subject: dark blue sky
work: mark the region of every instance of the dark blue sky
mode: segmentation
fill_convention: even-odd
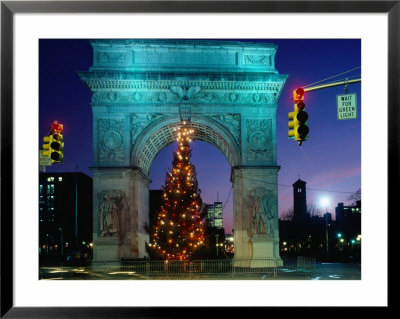
[[[293,196],[292,185],[299,177],[307,183],[307,203],[323,213],[326,209],[320,204],[322,196],[329,198],[328,211],[333,212],[338,202],[350,203],[347,199],[350,194],[361,187],[361,83],[350,84],[348,93],[357,93],[358,115],[357,119],[347,120],[337,120],[336,96],[345,92],[343,86],[308,92],[305,96],[306,110],[309,116],[308,124],[310,128],[309,139],[300,148],[296,142],[287,138],[287,114],[293,110],[292,92],[295,88],[313,83],[361,66],[361,39],[336,39],[256,40],[252,39],[248,41],[261,41],[277,44],[276,67],[280,74],[285,74],[289,76],[279,101],[277,112],[277,164],[281,167],[278,174],[279,210],[281,216],[293,206]],[[50,125],[55,119],[64,124],[64,139],[65,147],[63,163],[46,167],[47,172],[57,172],[80,171],[92,176],[89,169],[92,165],[92,115],[90,103],[91,93],[78,76],[77,71],[86,71],[92,64],[92,50],[88,40],[39,40],[39,148],[41,148],[43,137],[48,134]],[[192,161],[196,168],[204,202],[209,203],[218,200],[224,202],[224,226],[227,233],[232,231],[232,198],[230,178],[230,168],[227,160],[217,148],[205,142],[195,141],[192,146],[193,150]],[[165,179],[165,173],[172,163],[172,154],[176,146],[172,144],[159,153],[152,164],[150,175],[152,182],[150,189],[160,189]],[[326,81],[342,80],[347,77],[361,78],[361,69]]]

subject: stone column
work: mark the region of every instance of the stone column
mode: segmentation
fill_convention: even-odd
[[[279,265],[281,261],[279,254],[279,236],[277,175],[279,168],[275,166],[269,167],[243,167],[233,168],[232,173],[232,177],[234,196],[234,222],[235,228],[234,232],[235,260],[242,260],[238,266],[245,267],[249,267],[252,260],[259,259],[276,259]]]
[[[94,243],[93,250],[93,259],[95,262],[100,261],[119,261],[122,259],[142,258],[147,255],[145,248],[145,241],[149,241],[148,236],[144,229],[144,225],[149,222],[148,204],[149,198],[149,179],[137,169],[112,167],[114,168],[92,168],[93,176],[93,239]]]

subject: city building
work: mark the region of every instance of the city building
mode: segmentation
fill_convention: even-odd
[[[208,226],[210,227],[214,227],[214,205],[212,204],[205,204],[206,214],[206,221]]]
[[[214,226],[218,229],[222,229],[223,227],[223,211],[222,202],[214,202]]]
[[[92,205],[93,194],[92,185],[92,178],[80,172],[72,173],[39,173],[39,253],[41,258],[50,257],[65,257],[74,250],[82,250],[86,249],[90,252],[92,241],[93,228]]]
[[[357,201],[355,205],[351,206],[346,206],[342,203],[338,203],[338,205],[335,209],[336,217],[336,233],[341,234],[341,238],[345,240],[346,238],[347,240],[356,239],[361,233],[361,201]]]
[[[207,211],[206,218],[208,226],[217,228],[218,229],[222,229],[223,227],[223,211],[222,202],[215,202],[212,204],[205,204],[206,209]]]
[[[335,219],[332,218],[332,214],[324,209],[324,213],[310,214],[307,207],[306,192],[306,182],[299,179],[293,184],[293,198],[294,202],[293,215],[289,218],[279,220],[280,246],[280,253],[282,257],[311,256],[321,260],[344,261],[361,261],[361,201],[357,201],[353,206],[346,206],[342,203],[339,203],[335,210]]]

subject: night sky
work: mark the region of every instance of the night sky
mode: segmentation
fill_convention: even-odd
[[[349,84],[348,93],[357,93],[357,119],[345,120],[337,120],[336,96],[344,93],[344,87],[340,86],[309,92],[305,95],[306,110],[309,116],[308,125],[310,129],[309,138],[300,148],[294,140],[288,140],[288,112],[293,111],[292,91],[298,87],[308,85],[329,78],[324,83],[361,77],[361,43],[359,39],[297,40],[258,40],[248,39],[247,41],[260,41],[277,44],[278,48],[275,61],[275,66],[279,73],[289,75],[278,104],[277,115],[277,165],[281,167],[278,176],[279,213],[282,218],[293,205],[293,193],[292,184],[299,178],[307,183],[307,204],[314,209],[315,214],[324,214],[326,207],[321,206],[321,199],[325,197],[329,199],[328,211],[333,213],[338,203],[352,204],[347,198],[361,187],[361,83]],[[91,176],[92,156],[92,113],[90,103],[91,93],[78,76],[77,71],[87,71],[92,64],[92,49],[88,40],[66,40],[39,40],[39,148],[41,148],[43,139],[49,132],[49,127],[55,119],[64,125],[64,163],[46,166],[46,172],[70,172],[79,171]],[[203,202],[211,203],[218,200],[224,203],[224,227],[226,233],[231,233],[233,226],[232,196],[230,178],[230,166],[223,154],[216,147],[201,141],[193,141],[192,146],[192,162],[196,167],[199,187],[202,191]],[[171,144],[159,153],[152,164],[150,172],[151,184],[149,189],[160,189],[165,180],[165,173],[172,165],[172,155],[176,148],[176,144]],[[331,77],[355,68],[360,69],[332,78]]]

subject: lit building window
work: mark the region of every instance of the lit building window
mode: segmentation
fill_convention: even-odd
[[[54,182],[54,177],[48,177],[47,180],[49,182]]]
[[[58,177],[58,181],[61,182],[62,182],[62,177]]]

